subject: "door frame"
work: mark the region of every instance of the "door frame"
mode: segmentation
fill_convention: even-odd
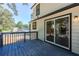
[[[68,50],[72,51],[72,13],[67,13],[69,14],[66,14],[59,16],[51,18],[44,20],[44,41],[58,46],[62,48],[64,48]],[[46,29],[47,31],[46,26],[46,22],[49,21],[54,21],[54,26],[55,24],[55,20],[57,19],[64,18],[65,17],[69,17],[69,39],[70,37],[69,42],[69,48],[63,46],[55,43],[56,42],[51,42],[46,40]],[[55,28],[54,30],[54,37],[55,35]],[[55,41],[55,38],[54,39]]]

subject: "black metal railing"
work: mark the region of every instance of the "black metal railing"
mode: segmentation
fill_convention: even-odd
[[[1,33],[0,36],[0,46],[10,44],[14,43],[18,41],[22,41],[26,42],[24,41],[29,40],[38,39],[38,32],[34,31],[32,32],[9,32]]]

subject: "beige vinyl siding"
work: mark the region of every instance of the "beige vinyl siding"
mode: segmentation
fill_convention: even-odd
[[[72,24],[72,51],[79,54],[79,21],[74,19],[74,15],[75,13],[73,14],[73,24]],[[77,10],[79,10],[79,6]],[[79,16],[79,15],[77,14]],[[78,12],[79,13],[79,12]]]
[[[44,3],[46,4],[42,3],[40,5],[40,16],[39,17],[47,14],[55,11],[66,6],[71,5],[68,3]]]
[[[40,39],[44,41],[44,20],[41,19],[41,22],[39,19],[37,22],[38,24],[37,29],[38,27],[38,31],[39,35],[38,33],[39,40]]]

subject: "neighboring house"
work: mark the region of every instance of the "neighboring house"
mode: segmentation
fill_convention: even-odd
[[[43,41],[45,41],[58,46],[66,49],[71,51],[75,53],[78,53],[79,55],[79,4],[77,3],[35,3],[35,5],[34,3],[32,7],[31,7],[33,12],[32,13],[32,19],[30,23],[30,31],[37,31],[38,33],[38,38]]]
[[[28,32],[30,30],[26,29],[19,29],[18,27],[14,27],[16,28],[13,28],[12,32]]]

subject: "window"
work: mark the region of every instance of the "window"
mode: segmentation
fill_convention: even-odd
[[[32,25],[32,29],[36,29],[36,22],[33,22]]]
[[[40,13],[40,5],[39,3],[36,7],[36,15],[37,17]]]

